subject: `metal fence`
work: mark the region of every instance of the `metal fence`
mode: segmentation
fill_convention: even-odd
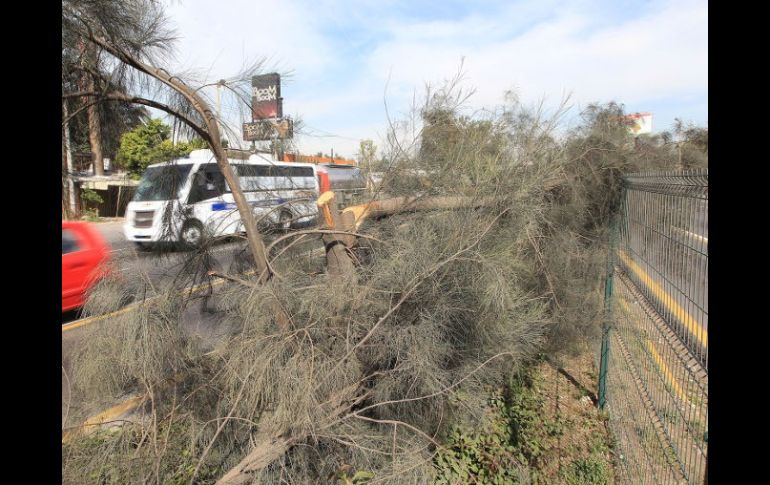
[[[621,212],[613,239],[605,294],[607,311],[600,360],[599,404],[609,414],[609,425],[617,444],[620,476],[624,482],[636,484],[659,483],[706,483],[708,428],[708,170],[637,174],[625,176]]]

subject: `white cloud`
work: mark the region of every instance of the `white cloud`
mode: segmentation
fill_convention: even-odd
[[[192,0],[170,7],[168,13],[181,36],[179,61],[181,65],[205,66],[212,65],[219,72],[233,72],[242,66],[244,58],[267,58],[273,66],[280,70],[301,68],[307,72],[320,72],[332,61],[333,51],[330,47],[330,41],[319,32],[320,26],[310,10],[290,1],[269,5],[264,2],[240,1],[211,2],[204,0]]]
[[[473,105],[492,106],[501,102],[504,91],[514,87],[524,101],[534,101],[543,96],[556,103],[565,91],[572,91],[575,103],[616,100],[640,108],[665,101],[692,110],[704,105],[708,90],[707,29],[708,6],[706,1],[661,1],[651,4],[635,4],[633,16],[623,6],[586,1],[560,6],[558,2],[527,1],[470,9],[468,14],[434,18],[403,15],[408,3],[396,1],[356,4],[340,1],[306,2],[287,0],[278,3],[231,1],[213,4],[196,0],[168,9],[183,38],[180,47],[182,64],[212,68],[212,79],[237,71],[245,59],[259,55],[272,57],[278,67],[295,71],[283,88],[285,113],[299,113],[310,126],[345,138],[301,138],[301,147],[308,152],[336,150],[352,156],[358,147],[357,139],[385,133],[386,121],[382,98],[387,85],[390,114],[406,111],[415,91],[420,95],[425,82],[436,83],[455,74],[463,56],[467,84],[476,88]],[[704,119],[707,113],[694,113]]]
[[[579,100],[605,100],[617,98],[627,102],[635,102],[665,96],[705,93],[707,89],[707,7],[704,2],[686,5],[676,5],[640,19],[588,33],[592,20],[579,14],[563,16],[536,26],[519,36],[507,40],[478,44],[478,35],[464,36],[471,26],[465,21],[455,22],[452,34],[445,24],[439,37],[417,36],[407,33],[379,46],[371,58],[369,70],[373,73],[382,73],[393,67],[396,81],[408,85],[419,85],[426,81],[439,81],[456,70],[462,55],[466,58],[466,71],[469,82],[478,88],[478,99],[487,104],[499,101],[503,90],[517,85],[524,96],[537,97],[543,94],[558,97],[563,90],[573,91]],[[430,24],[409,26],[408,32],[427,30]]]

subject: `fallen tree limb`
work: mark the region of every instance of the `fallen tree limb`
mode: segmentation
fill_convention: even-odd
[[[381,200],[377,200],[344,209],[342,214],[353,213],[356,230],[366,220],[401,213],[430,210],[448,210],[486,206],[492,203],[492,198],[480,198],[461,196],[439,196],[435,197],[399,197]]]
[[[261,470],[282,457],[291,447],[306,438],[305,436],[292,436],[291,430],[275,430],[269,424],[269,419],[263,419],[259,421],[264,424],[253,440],[255,444],[250,453],[217,481],[215,485],[241,485],[253,482],[253,473]],[[331,405],[331,409],[318,422],[319,428],[323,428],[335,422],[352,407],[367,397],[368,393],[360,393],[360,384],[356,383],[349,386],[330,398],[326,403]]]
[[[265,468],[284,454],[295,444],[303,441],[308,436],[292,436],[291,431],[287,429],[273,429],[268,419],[263,419],[259,421],[262,426],[255,440],[256,444],[250,453],[235,467],[230,470],[218,481],[216,485],[241,485],[252,481],[250,474]],[[409,288],[396,303],[376,322],[365,336],[361,338],[331,370],[326,373],[327,377],[333,374],[337,368],[350,358],[355,358],[355,353],[376,331],[410,296],[422,283],[445,265],[479,244],[494,225],[508,210],[508,208],[496,216],[476,239],[447,258],[434,265],[429,271],[414,278],[410,283]],[[322,416],[320,420],[316,421],[319,427],[323,427],[325,423],[333,423],[345,414],[359,419],[376,422],[403,425],[426,436],[423,432],[403,422],[376,420],[363,416],[356,412],[350,413],[354,405],[362,402],[366,395],[359,395],[361,383],[357,382],[332,395],[324,404],[331,405],[331,411]],[[458,207],[458,203],[463,207],[467,206],[467,201],[447,201],[446,206]],[[475,372],[502,353],[489,359],[472,372]],[[345,268],[338,268],[334,275],[343,276]],[[342,243],[332,247],[343,247]],[[435,207],[431,204],[422,207]],[[374,406],[370,406],[363,409],[369,409]],[[316,390],[320,387],[320,380]],[[461,383],[463,379],[454,385]]]

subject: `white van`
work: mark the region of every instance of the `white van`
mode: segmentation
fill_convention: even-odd
[[[220,237],[245,232],[231,192],[210,150],[195,150],[186,157],[169,162],[151,165],[147,168],[127,209],[123,228],[126,239],[146,248],[148,243],[176,242],[191,246],[199,245],[203,236]],[[316,166],[312,164],[278,161],[268,156],[253,154],[247,159],[229,159],[247,200],[253,208],[256,218],[263,223],[287,229],[294,226],[315,222],[318,214],[315,201],[319,194],[319,183]]]

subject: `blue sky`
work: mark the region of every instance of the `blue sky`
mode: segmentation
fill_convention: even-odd
[[[360,139],[371,138],[381,147],[388,123],[384,102],[391,117],[397,118],[408,111],[416,94],[418,101],[426,83],[436,85],[456,74],[462,61],[465,87],[476,89],[468,107],[490,109],[504,102],[504,92],[512,89],[526,105],[545,99],[546,106],[555,106],[566,92],[571,94],[571,108],[565,121],[572,123],[586,103],[616,101],[625,104],[627,112],[652,111],[654,132],[669,129],[675,117],[707,126],[708,118],[707,0],[663,1],[491,1],[314,0],[284,0],[277,2],[246,0],[184,0],[170,4],[166,9],[179,37],[174,69],[199,68],[215,81],[239,70],[246,60],[267,58],[266,69],[288,74],[283,81],[284,114],[302,117],[309,133],[295,137],[303,153],[334,150],[337,155],[354,156]],[[236,108],[225,104],[224,114],[236,124],[244,121]]]

